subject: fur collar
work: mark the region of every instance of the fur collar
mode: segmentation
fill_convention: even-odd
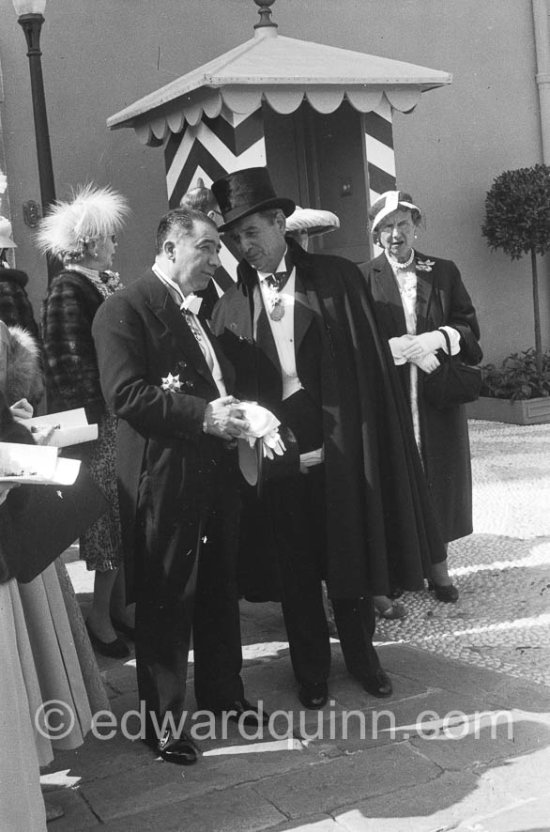
[[[26,398],[34,405],[39,401],[43,393],[43,384],[40,355],[40,350],[34,338],[25,330],[18,326],[10,326],[8,330],[8,335],[5,345],[7,352],[7,365],[4,392],[7,402],[12,404],[22,398]]]

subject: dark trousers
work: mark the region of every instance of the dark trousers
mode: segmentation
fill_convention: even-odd
[[[289,642],[291,659],[296,679],[302,684],[322,682],[328,679],[330,668],[330,641],[323,601],[321,582],[325,573],[326,549],[324,524],[325,520],[324,465],[318,465],[309,469],[307,473],[266,483],[266,496],[273,523],[280,572],[283,614]],[[348,671],[357,678],[372,674],[381,666],[372,642],[375,626],[374,606],[370,597],[352,599],[333,599],[333,608],[341,646]]]
[[[236,521],[238,506],[231,506],[232,493],[228,491],[223,497],[222,505],[205,513],[201,523],[182,523],[176,536],[167,545],[162,557],[153,555],[151,549],[158,549],[158,542],[152,545],[151,536],[157,532],[146,522],[141,522],[138,544],[142,548],[137,578],[136,607],[136,663],[139,698],[145,702],[148,736],[153,739],[157,733],[149,715],[154,713],[159,724],[170,711],[177,726],[184,709],[190,641],[193,632],[195,696],[200,709],[217,710],[244,696],[240,674],[242,663],[238,598],[235,563]]]

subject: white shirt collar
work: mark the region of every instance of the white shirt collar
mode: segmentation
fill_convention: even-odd
[[[153,271],[160,280],[175,291],[180,299],[179,309],[197,315],[200,309],[202,303],[202,299],[192,292],[185,296],[179,286],[169,277],[165,273],[156,262],[152,266]]]
[[[266,272],[257,270],[258,276],[261,281],[264,281],[268,277],[275,273],[283,271],[287,271],[286,261],[286,257],[288,249],[286,247],[278,267],[274,272]]]

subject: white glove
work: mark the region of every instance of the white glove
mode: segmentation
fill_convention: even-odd
[[[411,363],[414,363],[420,369],[424,372],[428,374],[432,372],[440,366],[440,363],[436,356],[432,354],[427,354],[417,359],[412,360]]]
[[[413,336],[413,341],[408,345],[403,348],[403,355],[408,361],[419,357],[425,354],[434,354],[439,349],[444,347],[446,343],[445,338],[442,332],[438,330],[432,331]]]
[[[416,336],[406,334],[398,337],[393,337],[389,339],[389,345],[395,365],[403,365],[408,359],[405,357],[404,352],[405,348],[413,343]]]
[[[279,435],[277,430],[276,436],[270,435],[258,439],[262,444],[262,450],[263,456],[271,460],[276,456],[282,456],[286,450],[286,448]]]
[[[258,440],[262,443],[262,450],[263,456],[272,459],[277,455],[282,455],[286,449],[280,437],[278,428],[281,422],[268,410],[253,402],[242,402],[238,404],[243,417],[248,424],[248,428],[242,435],[252,448]]]

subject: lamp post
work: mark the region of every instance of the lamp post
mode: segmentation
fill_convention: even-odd
[[[24,32],[27,41],[35,131],[41,199],[43,213],[47,210],[48,206],[55,201],[55,189],[47,115],[41,62],[40,37],[42,26],[44,22],[44,13],[47,0],[12,0],[20,24]],[[48,257],[48,280],[54,275],[53,262]]]

